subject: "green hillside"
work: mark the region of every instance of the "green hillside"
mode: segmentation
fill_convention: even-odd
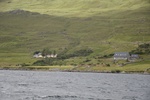
[[[0,11],[8,11],[12,10],[19,9],[27,10],[33,12],[38,12],[44,14],[54,15],[61,16],[73,16],[71,17],[78,16],[83,16],[85,17],[97,14],[102,14],[106,12],[111,12],[115,10],[119,11],[130,10],[134,10],[144,6],[149,6],[149,0],[60,0],[62,1],[58,0],[1,0],[0,9]]]
[[[92,59],[93,57],[97,57],[106,55],[111,54],[117,51],[129,51],[133,50],[138,47],[139,44],[144,43],[149,43],[150,41],[150,0],[113,0],[58,0],[0,0],[0,55],[0,63],[2,66],[6,64],[7,65],[25,63],[32,63],[37,59],[33,59],[32,56],[33,52],[41,50],[45,48],[49,48],[51,50],[55,50],[59,53],[66,51],[65,53],[71,53],[83,49],[92,49],[93,53],[87,57],[70,59],[65,60],[69,64],[74,63],[82,63],[86,59]],[[97,61],[93,60],[93,63],[97,63]]]

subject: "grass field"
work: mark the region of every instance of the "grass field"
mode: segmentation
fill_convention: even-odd
[[[90,56],[81,58],[80,57],[68,59],[64,61],[68,64],[82,64],[86,59],[90,59],[92,63],[96,64],[100,62],[92,58],[101,56],[106,55],[119,51],[126,51],[128,52],[136,48],[137,48],[138,44],[150,42],[150,10],[150,0],[125,0],[127,1],[119,0],[71,0],[73,1],[65,0],[4,0],[0,0],[0,63],[1,66],[11,66],[24,63],[31,64],[38,59],[32,59],[33,52],[41,50],[45,48],[49,48],[51,50],[56,50],[58,54],[64,50],[67,50],[67,53],[73,52],[80,49],[89,48],[94,51]],[[91,70],[97,69],[97,67],[93,67]]]
[[[11,65],[7,66],[1,66],[0,69],[6,69],[21,70],[40,70],[55,71],[62,71],[77,72],[75,71],[80,72],[100,72],[111,73],[109,72],[114,73],[140,73],[144,74],[142,73],[146,72],[150,73],[150,65],[149,67],[150,63],[149,61],[144,61],[142,62],[138,62],[127,65],[122,67],[116,66],[95,66],[91,67],[87,66],[79,66],[81,67],[77,66],[79,67],[75,66],[9,66]]]
[[[118,11],[134,10],[144,6],[149,6],[149,0],[132,0],[128,1],[118,0],[70,0],[72,1],[66,0],[29,0],[22,1],[18,0],[1,0],[0,11],[8,11],[16,9],[20,9],[27,10],[33,12],[39,12],[39,13],[52,15],[59,16],[69,16],[74,17],[76,16],[80,17],[84,17],[91,16],[99,14],[105,15],[106,13],[104,12],[110,12],[115,11],[120,12]]]

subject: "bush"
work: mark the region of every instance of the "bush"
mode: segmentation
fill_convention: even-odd
[[[40,51],[36,51],[32,54],[34,55],[40,53]]]
[[[90,62],[92,60],[89,59],[84,60],[86,61],[82,61],[85,62]]]
[[[108,58],[113,56],[115,54],[107,54],[109,55],[104,55],[103,58]]]
[[[44,61],[45,60],[39,60],[35,62],[34,61],[33,65],[40,66],[45,66],[46,65]]]
[[[150,48],[150,44],[149,43],[146,43],[139,45],[139,48]]]
[[[29,64],[23,63],[19,65],[21,65],[21,67],[30,66]]]
[[[45,56],[52,53],[48,48],[44,48],[46,49],[43,49],[42,54],[42,56]]]
[[[110,67],[110,64],[106,64],[107,67]]]
[[[118,70],[112,70],[111,73],[120,73],[122,71]]]

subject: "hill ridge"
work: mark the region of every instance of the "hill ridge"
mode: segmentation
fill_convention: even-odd
[[[29,0],[22,1],[18,0],[5,0],[7,1],[1,0],[0,7],[0,11],[9,11],[19,9],[25,10],[33,12],[37,12],[42,14],[46,14],[60,16],[68,16],[72,17],[76,16],[81,17],[91,16],[97,14],[111,11],[115,11],[130,10],[138,9],[141,7],[145,6],[150,6],[149,0],[134,0],[130,1],[118,0],[70,0],[72,1],[66,0]]]

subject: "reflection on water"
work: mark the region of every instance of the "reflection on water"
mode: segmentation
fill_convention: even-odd
[[[82,73],[60,72],[53,72],[31,71],[12,71],[0,70],[0,100],[150,100],[150,77],[149,75],[127,74],[112,74],[92,73]]]

